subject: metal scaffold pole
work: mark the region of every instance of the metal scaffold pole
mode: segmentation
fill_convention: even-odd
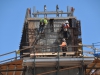
[[[35,75],[35,50],[34,52],[34,75]]]
[[[60,48],[59,45],[57,49],[58,51],[58,55],[57,58],[58,56],[57,68],[57,75],[59,75],[59,52]]]
[[[84,59],[83,50],[82,51],[82,74],[80,75],[84,75]],[[83,45],[82,48],[83,49]]]

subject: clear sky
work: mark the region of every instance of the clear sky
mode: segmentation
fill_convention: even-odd
[[[100,0],[0,0],[0,54],[1,54],[12,51],[18,49],[19,49],[20,42],[22,34],[22,29],[24,21],[26,10],[28,8],[34,9],[33,8],[33,6],[35,6],[37,10],[42,11],[43,11],[44,7],[45,4],[47,6],[47,10],[55,11],[56,8],[55,8],[58,3],[60,9],[58,10],[61,10],[66,11],[66,7],[69,6],[73,6],[75,8],[75,12],[74,14],[77,18],[77,19],[81,20],[82,30],[82,36],[83,44],[90,44],[94,42],[100,42]],[[13,56],[10,56],[7,58],[11,57]],[[1,56],[0,59],[1,61]],[[3,57],[2,58],[3,60]]]

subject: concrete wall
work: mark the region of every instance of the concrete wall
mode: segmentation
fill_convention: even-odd
[[[48,29],[45,29],[45,36],[39,36],[42,37],[38,40],[37,44],[40,45],[42,43],[44,45],[49,45],[53,46],[56,45],[57,46],[62,43],[61,42],[60,40],[62,39],[58,40],[60,39],[58,38],[63,38],[63,35],[58,33],[59,30],[62,24],[63,23],[68,19],[57,19],[56,21],[56,18],[53,22],[54,31],[52,32],[51,33],[50,23],[48,20],[49,24],[44,27]],[[35,26],[33,27],[39,29],[39,20],[32,20],[34,21],[30,21],[34,23],[33,25]],[[68,44],[71,45],[72,45],[72,40],[67,40]],[[52,49],[46,49],[46,51],[54,51],[53,47]],[[72,33],[72,29],[69,29],[70,36]],[[69,48],[68,51],[72,51],[72,48]],[[43,51],[44,51],[44,50],[43,49]]]
[[[60,36],[62,39],[62,34],[59,34],[58,32],[59,30],[60,29],[55,27],[61,27],[61,22],[62,23],[63,23],[67,20],[65,19],[60,19],[58,20],[54,20],[54,32],[51,32],[50,29],[46,29],[45,32],[45,36],[40,36],[42,37],[38,40],[37,44],[43,43],[41,44],[46,45],[57,45],[57,47],[60,43],[61,44],[59,40],[56,39],[59,39]],[[68,70],[60,71],[58,74],[59,75],[81,75],[83,74],[79,74],[79,69],[77,68]],[[57,69],[54,67],[44,67],[46,68],[40,67],[42,68],[35,68],[35,73],[36,75],[42,73],[52,71]],[[27,72],[26,70],[25,75],[34,75],[34,69],[27,69]],[[35,21],[30,21],[34,23],[34,25],[33,23],[34,27],[38,29],[39,27],[39,20],[33,20]],[[39,50],[44,51],[56,51],[56,49],[48,49],[42,50],[42,48]],[[44,74],[47,75],[57,75],[57,73],[58,72],[53,72],[55,73]],[[68,44],[71,45],[72,45],[72,39],[70,40],[68,40]],[[73,30],[71,29],[69,29],[70,34],[74,35],[72,34],[73,32]],[[49,24],[44,28],[50,28],[50,24]],[[72,48],[69,48],[68,51],[72,51]],[[56,24],[56,23],[60,23],[60,24]]]

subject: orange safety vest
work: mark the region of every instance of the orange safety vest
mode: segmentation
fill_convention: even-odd
[[[61,46],[63,47],[67,45],[66,42],[62,42]]]
[[[69,24],[63,24],[63,28],[69,28]]]

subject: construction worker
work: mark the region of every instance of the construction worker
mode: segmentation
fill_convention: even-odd
[[[63,24],[62,25],[61,30],[63,33],[63,37],[67,39],[68,39],[68,28],[70,27],[69,24],[68,20]]]
[[[64,37],[61,45],[59,45],[61,48],[63,52],[66,52],[67,50],[66,45],[67,47],[67,44],[65,39]],[[63,57],[64,56],[67,54],[65,53],[63,53]]]
[[[43,18],[45,19],[40,19],[39,31],[39,33],[43,33],[44,31],[45,24],[46,26],[48,24],[47,19],[48,18]]]

